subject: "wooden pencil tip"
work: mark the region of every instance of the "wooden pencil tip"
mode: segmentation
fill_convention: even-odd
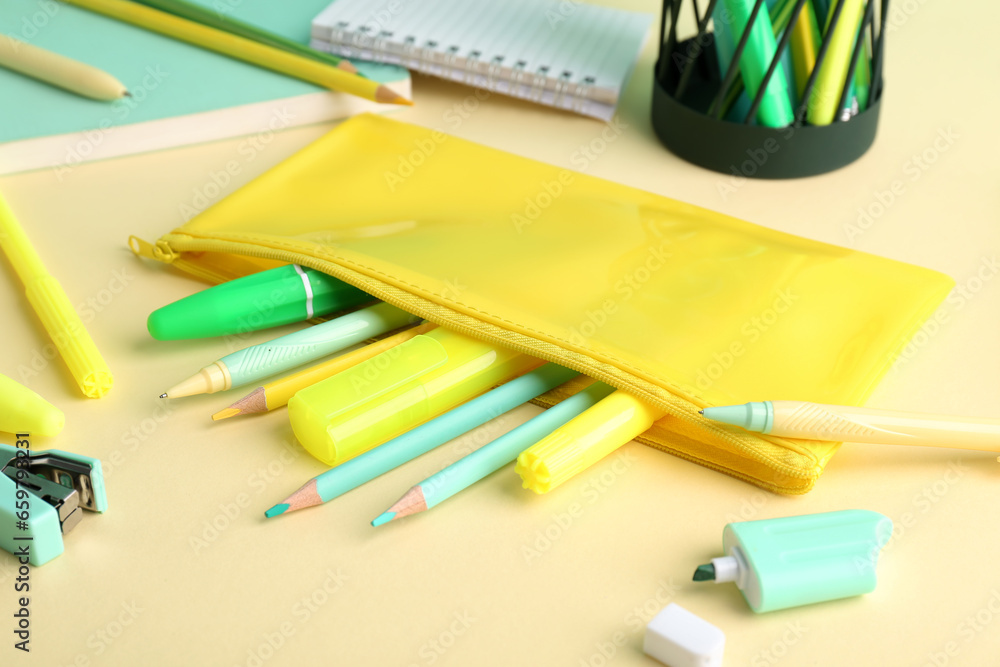
[[[428,509],[422,487],[419,484],[409,489],[394,505],[370,523],[373,526],[378,526],[393,520],[402,518],[417,513],[422,512]]]
[[[264,387],[257,387],[254,391],[237,401],[227,408],[213,415],[213,420],[225,419],[234,416],[259,413],[268,411],[266,392]]]
[[[317,505],[322,504],[324,501],[318,492],[316,480],[312,479],[288,497],[265,512],[265,516],[269,518],[282,514]]]
[[[239,415],[241,412],[238,408],[228,407],[212,415],[212,419],[215,421],[226,419],[233,416]]]
[[[375,101],[381,103],[386,103],[410,106],[413,106],[413,102],[403,97],[385,85],[379,85],[375,93]]]
[[[158,396],[162,399],[167,398],[167,393],[165,392]]]
[[[353,74],[357,74],[359,69],[350,62],[346,60],[342,60],[337,64],[337,69]]]

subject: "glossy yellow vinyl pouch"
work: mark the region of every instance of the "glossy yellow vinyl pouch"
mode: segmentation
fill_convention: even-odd
[[[903,345],[952,288],[953,280],[930,270],[781,233],[677,201],[495,150],[437,132],[376,116],[360,116],[343,123],[327,135],[151,245],[132,239],[133,249],[218,281],[281,262],[295,262],[325,271],[399,307],[447,327],[570,367],[656,404],[669,414],[639,439],[647,444],[777,492],[802,493],[810,489],[838,445],[759,436],[703,420],[699,408],[757,400],[794,399],[836,404],[862,404]],[[542,398],[551,404],[566,395],[558,390]]]

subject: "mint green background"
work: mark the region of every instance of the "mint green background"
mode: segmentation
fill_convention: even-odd
[[[127,86],[136,98],[105,102],[89,100],[0,67],[0,142],[82,131],[178,116],[313,93],[323,89],[53,0],[1,0],[0,5],[0,32],[101,68],[114,75]],[[290,3],[273,0],[194,0],[211,9],[221,8],[228,14],[306,44],[312,18],[328,5],[330,0],[296,0]],[[401,67],[356,62],[364,76],[382,82],[399,81],[407,75]],[[156,85],[147,73],[158,69],[168,75]],[[144,76],[149,88],[143,89]]]

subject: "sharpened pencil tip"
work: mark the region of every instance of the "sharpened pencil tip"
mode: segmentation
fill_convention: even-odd
[[[407,99],[385,85],[379,85],[376,90],[374,97],[375,101],[381,103],[385,103],[412,106],[413,102]]]
[[[700,410],[699,409],[698,414],[704,416],[704,410]]]
[[[289,505],[286,503],[279,503],[271,508],[264,513],[267,518],[272,518],[276,516],[280,515],[284,513],[289,509]]]
[[[391,521],[396,517],[396,513],[387,511],[382,514],[371,522],[372,527],[376,527],[382,525]]]
[[[240,414],[241,411],[238,408],[228,407],[212,415],[212,419],[216,421],[224,419]]]
[[[159,394],[159,398],[164,399],[162,398],[167,398],[167,393],[165,392],[160,395]]]

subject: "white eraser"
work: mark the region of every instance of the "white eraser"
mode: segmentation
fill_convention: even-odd
[[[672,602],[658,614],[647,626],[644,643],[644,653],[670,667],[717,667],[722,664],[725,636],[721,630]]]

